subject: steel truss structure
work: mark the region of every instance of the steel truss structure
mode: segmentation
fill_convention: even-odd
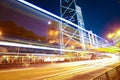
[[[71,45],[76,47],[80,47],[78,46],[82,47],[79,49],[83,50],[87,50],[93,48],[100,47],[104,47],[107,42],[107,41],[103,39],[95,34],[92,33],[92,31],[89,31],[85,30],[84,23],[83,19],[82,14],[81,8],[77,5],[75,0],[60,0],[60,11],[61,17],[66,19],[78,25],[79,27],[76,28],[76,27],[68,25],[67,23],[63,23],[61,20],[60,26],[61,36],[60,34],[61,44],[61,48],[66,48]],[[74,44],[73,44],[69,43],[71,42],[75,42],[74,43]],[[75,44],[76,42],[77,43],[79,44],[77,45]],[[66,40],[67,37],[67,42]]]
[[[21,3],[26,5],[27,6],[31,7],[36,10],[41,12],[49,16],[54,18],[55,20],[59,22],[59,29],[60,37],[59,35],[60,41],[59,40],[60,44],[60,48],[61,54],[65,51],[63,50],[67,50],[70,51],[68,50],[80,51],[87,50],[93,48],[101,47],[105,47],[105,44],[107,44],[107,40],[104,39],[95,34],[91,31],[86,30],[84,27],[84,22],[82,16],[81,8],[78,6],[76,4],[75,0],[60,0],[60,9],[61,17],[58,16],[45,10],[30,3],[24,0],[17,0]]]

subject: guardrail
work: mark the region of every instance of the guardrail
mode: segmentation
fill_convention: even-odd
[[[92,80],[120,80],[120,65],[106,72],[95,78]]]

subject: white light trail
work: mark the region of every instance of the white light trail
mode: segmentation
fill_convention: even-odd
[[[74,50],[62,49],[56,48],[46,47],[33,45],[25,44],[16,43],[10,42],[0,41],[0,45],[7,46],[19,47],[28,48],[41,49],[48,50],[52,50],[56,51],[54,50],[58,51],[71,52],[80,52],[82,51]]]

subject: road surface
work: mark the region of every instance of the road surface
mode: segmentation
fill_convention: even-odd
[[[97,76],[107,71],[120,64],[119,59],[119,57],[115,56],[111,57],[113,58],[109,58],[98,60],[90,60],[82,61],[72,62],[58,63],[54,63],[39,67],[35,67],[19,69],[4,70],[0,70],[0,80],[88,80],[92,79]]]

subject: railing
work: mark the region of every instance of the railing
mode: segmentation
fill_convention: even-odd
[[[92,80],[120,80],[120,65],[106,72],[95,78]]]

